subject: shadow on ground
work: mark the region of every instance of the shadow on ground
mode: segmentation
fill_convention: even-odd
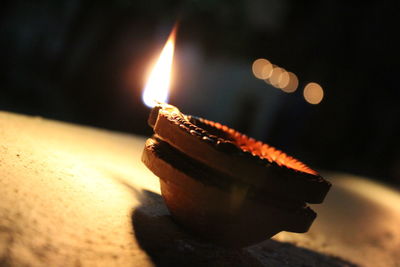
[[[133,231],[140,247],[150,256],[156,266],[259,266],[357,266],[351,263],[335,257],[323,254],[288,243],[284,243],[273,240],[268,240],[257,245],[241,249],[229,249],[220,247],[209,243],[205,243],[192,235],[174,222],[169,214],[161,196],[155,193],[145,190],[139,191],[127,185],[138,198],[142,204],[132,212],[132,223]]]

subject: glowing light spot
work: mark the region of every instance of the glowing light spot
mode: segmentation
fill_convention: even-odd
[[[292,93],[296,91],[298,86],[298,79],[296,75],[294,73],[290,72],[286,72],[289,78],[288,82],[286,86],[282,86],[281,88],[284,92],[288,93]]]
[[[306,85],[303,92],[303,95],[305,99],[308,103],[313,104],[315,105],[320,103],[322,100],[324,96],[324,92],[322,88],[319,84],[312,82]]]
[[[265,65],[264,66],[262,69],[262,79],[267,79],[271,77],[273,69],[274,68],[272,64],[270,63]]]
[[[267,60],[262,58],[255,60],[252,65],[252,70],[255,77],[259,79],[265,79],[269,78],[272,72],[273,67],[271,63]]]
[[[283,70],[283,71],[279,77],[278,82],[278,83],[277,87],[282,89],[286,87],[289,83],[290,82],[290,78],[289,73],[285,70]]]
[[[281,78],[282,73],[286,71],[282,68],[278,67],[274,67],[271,75],[269,79],[269,81],[273,86],[278,87],[279,87],[279,83]]]

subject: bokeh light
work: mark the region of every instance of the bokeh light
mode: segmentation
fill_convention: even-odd
[[[253,62],[252,69],[254,76],[259,79],[264,79],[262,80],[269,78],[271,75],[273,68],[272,64],[267,60],[263,58],[259,58]]]
[[[276,66],[273,69],[272,73],[269,79],[269,81],[273,86],[278,87],[281,79],[281,75],[286,71],[284,69]]]
[[[277,87],[281,89],[286,88],[284,87],[288,86],[289,82],[290,82],[290,78],[289,73],[285,70],[283,70],[283,71],[279,77],[278,81],[278,85]]]
[[[288,78],[288,83],[284,86],[281,87],[282,91],[283,91],[287,93],[292,93],[296,91],[298,86],[299,81],[298,80],[297,76],[294,73],[290,72],[286,72],[286,75],[287,73],[289,80]]]
[[[265,64],[262,69],[262,79],[267,79],[271,77],[273,70],[274,67],[272,66],[274,65],[269,62],[267,63],[269,64]]]
[[[322,88],[319,84],[312,82],[306,85],[303,92],[304,97],[307,102],[314,105],[319,104],[322,100],[324,96],[324,92]]]
[[[253,62],[252,67],[252,71],[255,77],[263,80],[268,84],[280,89],[284,92],[288,93],[292,93],[296,91],[298,87],[299,81],[297,77],[293,72],[287,71],[283,68],[271,63],[268,59],[260,58]]]

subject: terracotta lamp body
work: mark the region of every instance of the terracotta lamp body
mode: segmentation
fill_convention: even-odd
[[[154,129],[154,135],[146,141],[142,160],[149,169],[160,178],[161,193],[172,216],[180,225],[204,239],[229,247],[241,247],[262,241],[273,236],[281,231],[287,231],[301,233],[307,232],[317,215],[305,203],[321,203],[332,185],[303,163],[268,145],[248,137],[226,126],[211,121],[182,114],[175,106],[161,104],[152,109],[149,119],[149,125]]]

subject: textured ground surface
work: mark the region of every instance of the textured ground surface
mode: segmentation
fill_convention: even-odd
[[[144,142],[144,138],[125,135],[35,118],[0,112],[0,266],[151,266],[155,265],[232,266],[350,266],[355,263],[364,266],[400,266],[400,193],[372,181],[344,174],[325,174],[335,184],[323,205],[314,207],[319,216],[308,234],[281,233],[272,240],[241,250],[222,249],[196,240],[172,222],[159,194],[158,181],[141,163],[140,157]]]

